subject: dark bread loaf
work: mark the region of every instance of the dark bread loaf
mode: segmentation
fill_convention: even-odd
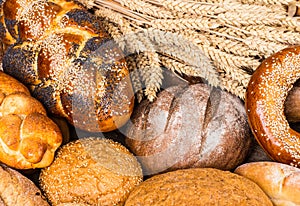
[[[125,133],[126,135],[126,143],[133,153],[137,155],[143,167],[145,173],[150,174],[182,168],[199,167],[212,167],[227,170],[233,169],[244,160],[248,153],[251,143],[250,132],[243,104],[240,99],[224,91],[213,89],[204,84],[197,84],[184,87],[179,86],[171,87],[161,92],[153,103],[146,100],[137,106],[131,118],[132,122],[127,125]]]
[[[99,131],[111,131],[123,125],[129,118],[133,108],[133,92],[126,64],[121,51],[105,30],[100,20],[79,5],[72,1],[64,0],[8,0],[2,2],[2,15],[0,19],[0,38],[7,46],[3,59],[3,70],[29,87],[33,96],[40,100],[51,113],[67,118],[70,123],[81,129],[94,132]]]

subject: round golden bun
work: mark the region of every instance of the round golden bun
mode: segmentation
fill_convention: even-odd
[[[253,181],[262,188],[265,193],[269,196],[275,206],[291,206],[300,205],[300,169],[283,163],[264,161],[259,162],[253,162],[244,164],[236,168],[234,172],[247,178]]]
[[[33,182],[23,175],[15,170],[8,167],[4,165],[0,165],[0,205],[3,206],[37,206],[35,205],[42,206],[50,206],[47,202],[45,197],[41,195],[41,191],[38,188]]]
[[[142,205],[145,206],[151,205],[160,206],[170,205],[175,206],[192,205],[205,206],[209,205],[228,206],[228,205],[271,206],[272,203],[265,193],[261,189],[258,185],[248,179],[233,173],[232,172],[209,168],[195,168],[191,169],[184,169],[153,176],[140,184],[131,192],[124,206]]]
[[[136,158],[121,144],[105,138],[83,138],[69,143],[63,146],[58,152],[57,156],[52,164],[48,167],[43,169],[40,176],[40,185],[46,196],[53,206],[60,205],[99,205],[103,206],[108,205],[121,205],[125,202],[131,190],[142,181],[143,175],[141,167]]]

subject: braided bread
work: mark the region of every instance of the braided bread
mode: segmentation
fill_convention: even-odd
[[[2,5],[2,13],[0,27],[0,37],[5,44],[7,48],[3,57],[3,70],[23,83],[29,88],[34,97],[41,101],[50,113],[67,118],[69,122],[78,128],[92,132],[105,131],[111,131],[123,125],[129,118],[133,109],[134,97],[128,70],[121,51],[105,30],[100,20],[80,5],[72,1],[64,0],[6,0]]]
[[[62,142],[62,136],[59,128],[51,119],[46,116],[46,111],[42,104],[31,96],[27,88],[15,79],[0,71],[0,161],[9,166],[19,169],[41,168],[50,165],[53,160],[55,152]]]

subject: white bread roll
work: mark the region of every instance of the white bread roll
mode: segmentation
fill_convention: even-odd
[[[276,162],[265,162],[253,162],[244,164],[236,168],[234,172],[247,178],[253,181],[260,186],[265,193],[269,196],[275,206],[293,206],[300,205],[300,169],[292,166]]]

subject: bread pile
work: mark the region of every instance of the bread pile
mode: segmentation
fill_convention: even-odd
[[[265,136],[253,127],[249,127],[249,113],[243,101],[225,91],[211,87],[202,82],[165,76],[164,88],[153,102],[145,100],[134,105],[134,97],[128,70],[122,53],[105,30],[101,20],[77,3],[66,0],[7,0],[1,2],[0,19],[0,38],[4,46],[4,55],[2,60],[4,72],[0,72],[0,205],[46,205],[61,206],[72,205],[76,206],[95,205],[220,205],[300,205],[299,199],[300,193],[299,169],[293,166],[276,162],[264,149],[263,144],[255,139],[256,133]],[[284,110],[294,123],[299,115],[292,115],[295,110],[284,109],[282,100],[279,105],[282,118]],[[285,105],[290,108],[296,100],[296,91],[291,93]],[[275,82],[276,86],[290,82],[282,77]],[[276,116],[268,121],[276,125]],[[298,144],[299,140],[294,138],[290,141]],[[272,77],[264,80],[272,83]],[[259,92],[253,91],[251,95],[255,96]],[[297,70],[288,77],[297,75]],[[261,87],[260,92],[266,88]]]

